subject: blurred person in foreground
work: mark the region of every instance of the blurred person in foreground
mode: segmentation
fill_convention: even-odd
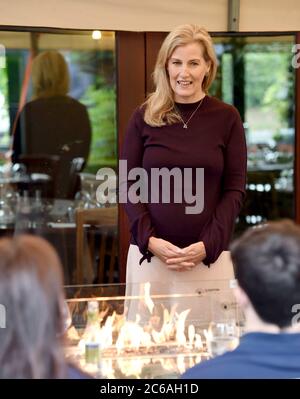
[[[243,311],[246,319],[245,332],[240,341],[239,345],[235,350],[199,364],[188,370],[182,377],[187,378],[208,379],[215,378],[230,379],[263,378],[267,379],[300,378],[300,327],[298,314],[300,305],[300,228],[290,220],[278,221],[250,229],[231,245],[231,253],[237,280],[236,297],[239,305]]]
[[[0,328],[0,378],[35,379],[47,379],[66,378],[75,379],[88,378],[88,376],[75,367],[67,364],[64,355],[63,344],[65,317],[62,271],[59,259],[53,247],[46,240],[35,236],[23,235],[13,238],[4,238],[0,240],[0,303],[6,311],[6,322],[5,328]]]

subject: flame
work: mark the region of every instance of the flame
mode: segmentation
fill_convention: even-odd
[[[159,359],[159,363],[160,362],[163,369],[169,371],[173,371],[175,369],[176,365],[174,361],[174,359],[168,358],[167,359],[161,358],[163,359]]]
[[[143,331],[141,338],[141,345],[146,347],[148,348],[152,345],[151,336],[148,332]]]
[[[195,359],[195,364],[197,364],[201,362],[202,361],[202,357],[199,355],[197,355]]]
[[[102,375],[109,379],[114,379],[116,378],[115,373],[113,366],[113,360],[111,359],[103,359],[101,363],[101,369],[100,371]]]
[[[162,331],[158,332],[155,330],[153,330],[152,333],[152,337],[154,341],[156,344],[160,344],[165,342],[165,336],[163,332]]]
[[[213,336],[212,337],[212,332],[206,329],[205,330],[204,328],[203,333],[207,342],[210,342],[212,340]]]
[[[128,358],[128,359],[124,358],[120,358],[117,360],[118,366],[122,374],[127,377],[132,376],[133,376],[138,379],[139,378],[145,363],[145,359],[132,359]]]
[[[176,340],[178,344],[184,346],[186,343],[186,338],[184,333],[185,327],[185,321],[187,316],[190,311],[190,309],[188,309],[178,314],[177,315],[178,319],[176,323]]]
[[[185,372],[186,368],[185,363],[185,359],[184,355],[178,355],[177,358],[177,367],[181,375],[182,374]]]
[[[116,318],[116,314],[114,311],[113,315],[108,317],[103,327],[100,331],[100,340],[99,340],[102,349],[112,346],[113,342],[112,334],[113,330],[113,325]]]
[[[188,330],[188,337],[190,346],[192,346],[195,338],[195,329],[194,325],[189,325]]]
[[[170,314],[167,308],[164,309],[163,318],[163,326],[161,330],[164,334],[165,338],[166,341],[170,340],[172,334],[174,330],[174,318],[176,306],[177,305],[173,305]]]
[[[202,348],[203,350],[203,345],[201,335],[199,334],[195,334],[195,344],[194,342],[195,349],[201,350]]]
[[[160,316],[155,316],[155,320],[152,320],[154,316],[151,317],[151,321],[145,329],[139,324],[141,319],[140,315],[137,313],[135,322],[129,321],[125,321],[125,317],[118,315],[114,312],[111,316],[108,316],[104,324],[100,329],[100,320],[99,323],[99,328],[96,332],[97,340],[100,344],[102,350],[112,347],[114,345],[113,338],[113,332],[116,331],[117,335],[115,346],[119,355],[125,348],[133,349],[137,351],[142,347],[149,348],[155,344],[162,344],[171,341],[175,336],[175,340],[178,345],[185,346],[187,341],[185,334],[185,321],[191,309],[187,309],[180,313],[176,313],[177,304],[174,304],[169,312],[168,308],[163,308],[162,322]],[[145,283],[144,288],[144,300],[151,314],[154,308],[154,304],[150,296],[151,283]],[[196,337],[194,325],[189,325],[188,332],[188,339],[191,346],[196,342],[198,347],[202,347],[201,336]],[[86,329],[79,344],[80,351],[84,352],[85,341],[89,339],[89,330]],[[161,324],[160,331],[156,328]],[[103,316],[101,313],[101,321]]]
[[[157,313],[153,314],[154,304],[150,295],[151,284],[147,282],[144,286],[144,295],[143,300],[151,315],[148,324],[144,326],[140,325],[141,321],[141,317],[137,313],[135,321],[127,321],[125,315],[119,315],[114,312],[111,316],[107,316],[105,323],[101,326],[101,321],[105,320],[102,313],[99,318],[99,329],[97,332],[97,342],[99,342],[103,353],[108,353],[109,358],[101,356],[101,374],[108,378],[116,378],[115,369],[116,365],[113,359],[115,352],[117,355],[117,365],[122,373],[127,377],[132,376],[138,378],[142,371],[143,367],[151,362],[150,357],[145,356],[141,359],[134,358],[133,354],[141,352],[144,356],[149,353],[160,353],[159,347],[162,346],[162,357],[154,359],[153,362],[160,362],[163,368],[170,371],[177,368],[181,374],[189,367],[202,360],[197,351],[203,351],[203,345],[201,335],[196,332],[195,326],[191,323],[186,329],[186,319],[191,309],[187,309],[179,313],[176,312],[177,304],[172,305],[171,310],[162,305],[162,312],[159,316]],[[165,352],[164,345],[176,348],[180,352],[188,349],[194,351],[194,355],[189,355],[182,353],[178,353],[176,361],[165,356]],[[89,331],[86,329],[78,345],[81,354],[84,353],[85,346],[85,342],[88,338]],[[210,338],[210,331],[204,329],[204,336],[208,342]],[[125,356],[120,357],[121,353]]]
[[[142,327],[137,324],[138,323],[128,321],[123,325],[119,333],[118,340],[117,338],[116,346],[119,354],[121,351],[124,347],[132,348],[138,350],[140,346],[141,341],[141,337],[144,336],[144,332]]]
[[[144,285],[144,301],[151,315],[153,313],[154,305],[154,303],[151,298],[150,293],[151,286],[150,282],[146,282]]]

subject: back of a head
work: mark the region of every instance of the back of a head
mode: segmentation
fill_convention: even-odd
[[[33,61],[32,68],[32,78],[34,98],[58,96],[66,96],[69,90],[69,82],[70,78],[67,64],[63,56],[58,51],[45,51],[36,56]]]
[[[237,240],[231,245],[231,254],[235,270],[236,277],[240,286],[247,294],[255,310],[262,320],[268,323],[274,324],[282,328],[287,327],[291,325],[293,315],[292,310],[293,305],[300,304],[300,227],[291,221],[284,220],[279,222],[271,222],[265,225],[260,226],[248,230]]]
[[[62,313],[62,303],[63,299],[61,266],[57,254],[50,244],[40,237],[24,235],[13,239],[5,238],[0,240],[0,302],[6,309],[6,326],[0,330],[0,378],[59,378],[65,376],[65,366],[61,339],[57,337],[62,331],[63,318]]]

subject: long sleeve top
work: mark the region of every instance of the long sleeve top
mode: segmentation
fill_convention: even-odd
[[[159,203],[151,201],[151,194],[155,190],[160,192],[163,186],[161,181],[154,187],[148,187],[148,203],[134,203],[129,199],[125,205],[125,209],[129,219],[131,234],[131,243],[138,245],[141,253],[149,260],[148,242],[151,235],[164,239],[181,248],[200,241],[204,243],[207,255],[204,261],[206,265],[214,262],[223,250],[228,249],[229,242],[233,231],[235,220],[240,210],[245,192],[247,158],[245,136],[242,122],[238,111],[232,106],[224,103],[214,97],[206,96],[200,107],[188,123],[188,128],[184,130],[182,122],[160,127],[151,127],[145,123],[143,117],[144,113],[143,108],[138,108],[133,114],[129,122],[123,148],[122,159],[127,161],[128,174],[133,168],[141,167],[145,170],[150,180],[151,172],[155,168],[166,168],[170,170],[177,167],[183,174],[187,167],[194,171],[198,168],[204,168],[204,206],[202,211],[196,214],[190,214],[186,212],[187,203],[184,199],[179,203],[174,202],[164,204],[160,197]],[[175,103],[184,121],[187,121],[200,102],[187,104]],[[197,190],[197,174],[193,172],[192,188],[194,194]],[[133,180],[127,179],[128,189],[132,188]],[[175,186],[171,183],[171,192]]]

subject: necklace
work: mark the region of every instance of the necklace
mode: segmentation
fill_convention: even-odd
[[[175,105],[175,111],[178,116],[183,124],[183,128],[186,129],[188,128],[188,124],[197,111],[200,107],[205,97],[205,95],[200,101],[196,108],[192,113],[186,122],[183,119],[179,111]]]

